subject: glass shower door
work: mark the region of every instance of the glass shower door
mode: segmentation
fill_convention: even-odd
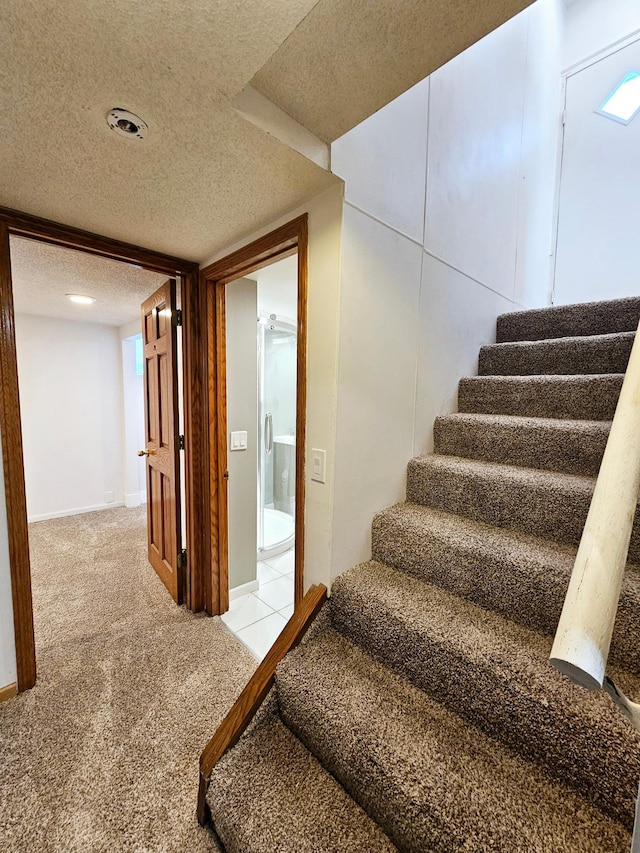
[[[259,429],[258,478],[258,558],[262,559],[286,551],[293,545],[295,524],[295,435],[296,413],[297,336],[296,325],[278,319],[273,315],[258,320],[258,407]]]

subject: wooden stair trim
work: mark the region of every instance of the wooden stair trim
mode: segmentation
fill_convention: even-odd
[[[272,647],[265,657],[201,754],[197,815],[200,825],[204,826],[210,818],[206,797],[212,770],[225,753],[236,744],[247,727],[274,684],[275,670],[278,664],[288,652],[297,646],[313,622],[327,598],[327,588],[322,584],[312,586],[308,591]]]

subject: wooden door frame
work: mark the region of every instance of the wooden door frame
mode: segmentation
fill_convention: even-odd
[[[206,530],[205,610],[212,615],[224,613],[228,609],[229,593],[228,563],[228,514],[225,472],[227,467],[227,416],[225,318],[225,288],[227,284],[276,261],[298,253],[297,339],[295,563],[294,599],[296,606],[302,601],[304,590],[305,476],[306,420],[307,328],[308,260],[308,217],[306,213],[262,237],[202,269],[200,273],[200,294],[205,306],[207,391],[203,442],[208,442],[208,474],[207,478],[208,490],[209,521]]]
[[[208,505],[199,484],[203,481],[203,463],[207,448],[202,442],[201,420],[203,409],[200,403],[204,396],[206,361],[202,345],[203,320],[197,263],[164,254],[9,209],[0,207],[0,425],[5,489],[17,667],[17,687],[19,692],[34,686],[36,678],[36,665],[26,502],[15,336],[15,323],[11,274],[10,236],[18,236],[137,265],[145,269],[180,278],[183,319],[183,344],[185,463],[188,568],[187,573],[187,606],[194,611],[203,610],[206,560],[204,531],[208,515]]]

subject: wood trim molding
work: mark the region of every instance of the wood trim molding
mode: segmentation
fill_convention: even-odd
[[[197,263],[172,256],[68,226],[8,208],[0,207],[0,219],[6,223],[11,233],[17,236],[28,237],[63,247],[81,250],[108,258],[137,264],[149,270],[173,275],[191,272],[198,269]]]
[[[209,449],[208,487],[210,507],[208,564],[205,569],[205,610],[212,615],[224,613],[228,608],[228,529],[226,464],[227,454],[226,348],[225,329],[225,285],[271,263],[298,253],[298,315],[296,449],[295,568],[294,602],[296,606],[302,601],[304,588],[305,473],[306,425],[308,250],[308,217],[306,213],[201,270],[200,275],[201,289],[207,293],[207,377],[208,402],[202,428],[207,434]]]
[[[13,683],[1,688],[0,689],[0,703],[1,703],[15,697],[18,691],[17,688],[17,684]]]
[[[202,494],[202,466],[206,464],[207,446],[202,447],[203,433],[201,422],[206,419],[206,362],[201,325],[201,298],[197,263],[175,257],[6,208],[0,207],[0,426],[5,485],[17,668],[17,690],[22,691],[35,685],[36,663],[33,627],[32,599],[20,413],[15,341],[15,325],[11,277],[10,235],[25,237],[137,265],[161,273],[180,276],[184,289],[183,303],[185,366],[185,445],[187,521],[188,526],[187,547],[191,549],[188,571],[189,606],[195,610],[203,610],[205,598],[203,588],[208,555],[204,534],[209,496]]]
[[[200,760],[200,775],[197,814],[200,824],[205,825],[211,817],[206,802],[206,796],[213,768],[223,755],[236,744],[273,686],[276,667],[288,652],[297,646],[316,617],[327,598],[327,589],[323,584],[311,587],[264,659],[203,751]]]
[[[17,685],[19,690],[29,689],[35,684],[36,672],[27,513],[23,461],[22,436],[17,367],[9,237],[9,230],[6,223],[0,219],[0,428],[2,436],[2,449],[13,607],[17,672]]]

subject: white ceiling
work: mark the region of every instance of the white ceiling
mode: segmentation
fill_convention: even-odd
[[[335,138],[525,6],[530,0],[371,0],[129,0],[0,0],[0,108],[0,204],[198,262],[290,211],[338,179],[238,113],[231,102],[250,84],[323,139]],[[119,138],[107,125],[106,115],[115,106],[138,113],[150,126],[145,141]]]
[[[132,265],[23,238],[11,237],[11,265],[15,312],[118,326],[140,318],[140,304],[165,281],[168,276],[144,270]],[[66,293],[76,293],[96,297],[96,302],[90,305],[77,305],[68,300]]]

